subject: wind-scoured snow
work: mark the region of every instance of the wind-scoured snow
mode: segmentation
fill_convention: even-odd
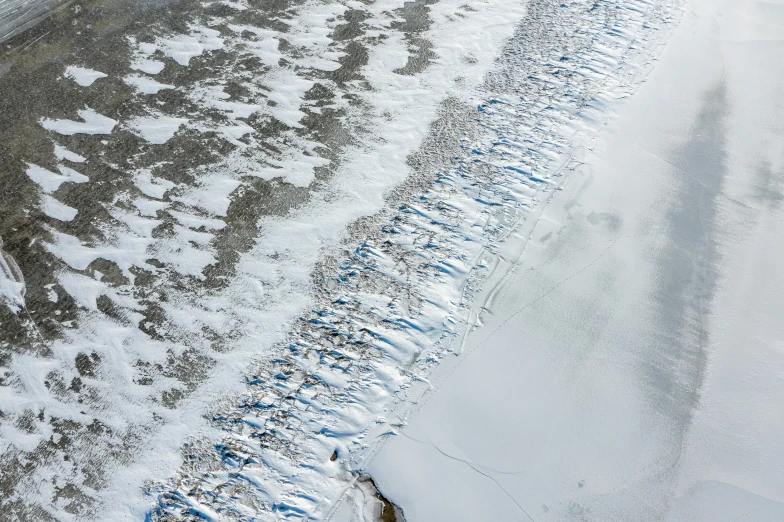
[[[415,24],[403,1],[366,5],[307,3],[286,14],[282,26],[239,31],[215,29],[250,25],[232,22],[233,13],[208,28],[195,20],[182,34],[162,28],[144,42],[129,37],[128,72],[111,75],[158,74],[176,88],[139,96],[121,113],[94,103],[66,114],[42,115],[40,126],[85,161],[77,167],[90,175],[89,192],[99,183],[112,188],[110,200],[79,199],[72,222],[52,220],[39,244],[57,267],[45,293],[52,319],[66,311],[70,318],[52,323],[58,334],[46,342],[47,357],[33,367],[23,354],[9,360],[2,400],[7,418],[27,418],[30,403],[43,415],[32,419],[34,434],[54,424],[62,439],[55,460],[36,457],[32,470],[15,469],[16,456],[50,450],[45,436],[35,448],[27,441],[5,451],[15,481],[5,501],[16,510],[41,509],[64,518],[79,505],[83,517],[141,516],[159,501],[140,489],[147,480],[171,477],[181,463],[180,448],[192,435],[217,432],[202,415],[217,394],[239,394],[244,388],[243,372],[256,357],[265,357],[315,295],[312,274],[327,252],[336,250],[352,222],[385,209],[385,196],[412,175],[407,159],[428,135],[430,122],[441,115],[445,99],[464,112],[475,103],[470,96],[523,12],[523,5],[510,3],[466,9],[456,2],[435,4],[415,14],[424,18]],[[31,173],[60,201],[77,201],[74,191],[52,170],[54,159],[70,161],[60,150]],[[434,40],[430,54],[419,63],[418,47],[396,33]],[[72,484],[80,492],[66,508],[54,501],[62,484]],[[282,57],[259,69],[267,48],[277,48]],[[464,35],[462,48],[451,41],[455,31]],[[127,156],[110,160],[119,143]],[[183,93],[182,101],[169,105],[167,96]],[[108,84],[97,81],[86,97]],[[274,191],[270,199],[259,198],[261,190]],[[191,78],[187,70],[202,71]]]
[[[0,42],[3,42],[28,28],[32,27],[47,17],[58,8],[68,4],[67,0],[2,0],[0,3]]]
[[[139,52],[140,58],[139,58],[131,64],[131,68],[151,75],[155,75],[159,73],[164,69],[165,65],[163,61],[147,59],[143,58],[144,54]]]
[[[142,94],[156,94],[160,91],[166,89],[173,89],[174,85],[160,83],[150,78],[138,75],[129,75],[123,79],[124,82],[135,87],[137,91]]]
[[[78,154],[74,153],[70,151],[66,148],[62,146],[55,144],[54,150],[54,154],[57,159],[62,160],[64,159],[76,163],[84,163],[86,160],[86,158]]]
[[[49,195],[44,195],[42,199],[42,211],[48,216],[61,221],[72,221],[76,216],[78,212],[76,209],[64,204],[53,197]]]

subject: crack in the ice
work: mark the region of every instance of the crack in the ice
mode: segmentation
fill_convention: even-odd
[[[507,472],[499,470],[486,466],[477,463],[461,448],[453,441],[451,443],[453,444],[471,460],[467,460],[451,455],[446,452],[435,442],[431,440],[423,441],[415,438],[407,434],[401,429],[399,433],[410,440],[425,445],[429,445],[433,447],[440,453],[448,458],[465,464],[476,472],[494,482],[499,489],[507,496],[526,517],[533,522],[536,522],[531,516],[520,504],[496,479],[483,470],[488,470],[498,474],[509,475],[517,475],[525,473],[525,471],[511,472]]]
[[[478,463],[472,458],[471,462],[482,468],[499,474],[508,475],[518,475],[526,473],[526,471],[503,471],[484,465]],[[401,430],[395,433],[402,435],[412,441],[422,444],[435,446],[441,453],[447,454],[437,445],[437,443],[431,440],[423,441],[410,436],[401,429]],[[468,457],[467,453],[454,442],[450,442],[455,445],[455,446]],[[462,460],[457,457],[449,456],[456,460]]]
[[[436,444],[431,442],[431,443],[440,453],[449,458],[465,464],[478,473],[494,482],[496,485],[519,509],[531,522],[536,522],[533,518],[507,490],[493,477],[476,467],[471,463],[467,461],[450,455],[445,452]]]

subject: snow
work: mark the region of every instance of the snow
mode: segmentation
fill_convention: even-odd
[[[194,89],[189,93],[189,97],[195,102],[210,107],[214,108],[226,113],[229,118],[233,120],[240,119],[245,119],[262,109],[259,104],[252,104],[233,101],[225,101],[231,97],[224,92],[222,87],[216,86],[211,86],[206,88],[200,88]]]
[[[86,160],[86,158],[78,154],[74,153],[70,151],[66,148],[55,143],[54,149],[54,153],[56,158],[60,160],[64,159],[72,162],[79,163],[84,163]]]
[[[174,85],[164,84],[140,75],[129,75],[122,79],[127,84],[135,87],[138,93],[145,94],[157,94],[160,90],[169,89],[173,89]]]
[[[176,211],[170,210],[169,214],[175,218],[183,225],[193,229],[198,229],[202,227],[211,230],[219,230],[225,227],[226,223],[224,221],[217,219],[203,217]]]
[[[270,112],[280,121],[292,128],[303,128],[299,122],[306,114],[300,110],[300,101],[316,82],[304,79],[291,70],[281,70],[274,76],[265,80],[264,85],[270,90],[269,99],[277,105]]]
[[[412,198],[389,225],[390,233],[364,244],[341,265],[334,290],[296,325],[284,344],[246,374],[247,389],[235,400],[225,400],[212,426],[201,426],[200,436],[188,450],[199,462],[213,462],[196,474],[191,467],[168,481],[155,482],[152,491],[160,500],[159,513],[247,513],[247,503],[209,493],[236,487],[248,476],[255,487],[245,491],[268,519],[302,518],[329,519],[342,505],[340,495],[353,489],[353,476],[330,463],[329,457],[336,449],[343,467],[360,472],[379,444],[397,432],[394,408],[408,408],[428,382],[427,371],[439,361],[455,357],[444,341],[458,335],[465,311],[459,306],[474,267],[497,263],[491,244],[525,217],[545,188],[551,192],[565,155],[552,141],[561,137],[554,121],[566,120],[546,95],[531,101],[508,93],[475,93],[456,81],[452,71],[460,71],[470,81],[480,82],[488,69],[459,68],[447,59],[422,77],[401,77],[391,69],[405,63],[408,53],[402,41],[388,38],[387,47],[371,54],[368,65],[373,83],[384,96],[366,93],[366,102],[388,118],[376,141],[349,155],[328,195],[315,194],[312,204],[285,217],[265,217],[260,224],[265,233],[257,245],[241,259],[236,271],[243,287],[230,292],[236,309],[280,294],[292,297],[310,282],[310,264],[319,258],[319,249],[331,244],[346,224],[382,206],[384,190],[403,180],[411,150],[417,148],[429,130],[424,124],[437,116],[438,103],[453,94],[483,107],[471,117],[492,113],[480,128],[491,128],[490,136],[464,144],[458,163],[438,178],[431,191]],[[274,422],[280,449],[272,453],[261,446],[262,432]],[[267,338],[262,315],[247,322],[246,332],[260,341]],[[523,55],[498,77],[528,78]],[[453,33],[446,22],[431,29],[436,42],[451,42]],[[332,343],[333,334],[371,346],[366,355],[359,355],[351,344]],[[596,86],[588,80],[564,95],[578,100]],[[235,449],[242,467],[215,451],[224,444]],[[479,57],[497,53],[478,37]],[[366,292],[357,292],[356,274],[369,281]],[[499,6],[491,20],[507,20],[510,13]],[[585,60],[603,58],[608,50],[588,52]],[[280,424],[272,419],[283,410],[289,420]],[[443,53],[463,65],[463,53]],[[484,168],[499,177],[491,185],[485,177]],[[593,66],[608,75],[615,64]],[[382,59],[392,52],[400,52],[395,62]],[[194,322],[195,314],[189,310],[181,320]],[[620,51],[631,39],[617,38]],[[586,117],[601,117],[588,106]],[[537,65],[552,68],[546,56]],[[158,442],[156,455],[167,454]],[[617,78],[609,75],[608,84],[613,87]],[[546,80],[529,86],[545,88]],[[469,34],[486,34],[478,28]],[[626,84],[616,94],[626,94]]]
[[[0,300],[15,313],[25,306],[25,300],[24,300],[26,289],[24,279],[22,273],[14,259],[2,249],[3,245],[2,238],[0,238]]]
[[[170,140],[181,127],[189,121],[187,119],[168,116],[160,114],[159,115],[138,117],[128,122],[128,125],[133,132],[146,141],[152,144],[162,144]]]
[[[48,216],[61,221],[72,221],[78,213],[77,209],[75,209],[62,203],[46,193],[42,198],[42,211]]]
[[[79,85],[85,87],[91,86],[96,80],[107,77],[107,74],[87,68],[75,66],[68,66],[64,74],[65,77],[71,79]]]
[[[86,134],[96,135],[105,134],[110,134],[117,123],[117,121],[97,113],[90,108],[78,111],[79,116],[84,122],[80,122],[64,119],[59,120],[43,118],[40,123],[46,129],[63,135]]]
[[[36,25],[63,6],[68,5],[65,0],[0,0],[0,42],[3,42],[22,32],[27,29]]]
[[[780,294],[784,291],[778,263],[782,256],[780,186],[774,178],[784,165],[784,151],[775,133],[784,108],[779,102],[782,88],[781,40],[765,37],[770,28],[756,6],[741,0],[694,0],[685,7],[682,21],[641,90],[617,107],[618,91],[601,101],[604,128],[585,121],[570,152],[580,163],[549,195],[541,213],[498,246],[505,260],[486,282],[469,315],[472,328],[461,347],[463,354],[441,364],[410,409],[400,408],[400,434],[383,440],[366,469],[384,492],[404,510],[408,522],[436,520],[692,520],[700,522],[781,519],[784,513],[780,406],[784,398]]]
[[[148,54],[152,54],[155,50],[159,50],[166,56],[171,58],[181,66],[188,66],[191,59],[200,56],[206,52],[221,49],[223,46],[223,40],[220,36],[220,32],[216,30],[197,26],[191,26],[189,35],[178,35],[172,38],[158,38],[154,47],[150,47]]]
[[[151,75],[155,75],[161,72],[165,68],[165,63],[161,61],[141,58],[142,59],[138,59],[131,64],[131,68]]]
[[[682,182],[672,170],[597,162],[602,150],[638,151],[632,144],[650,145],[634,124],[624,124],[616,134],[628,138],[620,147],[598,130],[645,77],[672,21],[673,2],[613,1],[586,10],[582,2],[546,5],[545,16],[513,34],[525,11],[523,3],[441,1],[428,6],[434,22],[418,35],[433,44],[434,60],[420,72],[400,73],[418,49],[394,26],[406,1],[382,0],[370,4],[305,2],[277,21],[288,29],[189,25],[184,32],[160,30],[149,43],[130,38],[130,68],[153,76],[168,67],[198,67],[211,53],[260,58],[266,70],[243,75],[205,67],[183,91],[192,106],[186,116],[144,93],[159,85],[141,74],[128,77],[151,106],[119,123],[86,109],[79,114],[86,122],[42,119],[46,129],[63,134],[122,126],[152,144],[164,144],[184,127],[189,133],[214,132],[236,147],[219,162],[167,179],[169,162],[122,172],[134,184],[103,205],[111,219],[101,223],[101,237],[79,239],[66,223],[52,223],[44,248],[61,263],[56,283],[79,307],[73,328],[63,328],[45,360],[16,356],[8,367],[19,378],[16,388],[0,390],[4,413],[19,414],[32,401],[68,420],[94,417],[134,442],[132,463],[107,457],[108,484],[96,494],[102,517],[121,520],[169,515],[241,520],[340,519],[377,508],[371,491],[356,480],[367,470],[411,520],[511,520],[599,513],[598,496],[612,495],[667,460],[659,458],[684,424],[664,406],[652,422],[642,413],[658,390],[640,387],[635,369],[651,367],[651,331],[636,328],[660,308],[634,300],[664,276],[653,253],[669,238],[665,225]],[[230,273],[213,287],[200,286],[206,268],[218,262],[217,242],[231,237],[229,208],[255,176],[307,193],[306,203],[258,220],[259,237],[240,251]],[[355,80],[329,84],[336,94],[327,106],[318,106],[305,94],[347,55],[347,45],[330,37],[348,9],[362,9],[368,55]],[[78,352],[93,351],[103,359],[95,403],[82,406],[52,396],[41,384],[50,371],[69,371]],[[161,404],[161,394],[182,388],[181,380],[162,374],[150,387],[135,385],[139,362],[161,364],[188,351],[208,361],[208,378],[173,409]],[[330,155],[306,133],[303,116],[323,110],[344,111],[348,145]],[[726,494],[751,499],[772,495],[743,485],[742,492],[715,486],[723,478],[683,475],[683,504],[672,508],[672,517],[695,512],[694,500]],[[689,58],[679,65],[698,78],[681,89],[695,104],[675,107],[685,120],[694,116],[703,83],[715,77],[716,61]],[[23,495],[62,519],[72,516],[51,502],[54,466],[41,465],[27,482],[37,485]],[[131,283],[142,273],[156,281],[152,292],[109,282],[90,266],[98,258],[115,264]],[[79,176],[59,165],[55,172],[30,164],[28,175],[48,195]],[[645,520],[648,499],[641,496],[615,506]],[[165,318],[153,337],[141,328],[151,305]],[[249,125],[265,121],[285,129],[269,141]],[[120,319],[100,313],[96,302],[103,295],[122,311]],[[224,90],[228,79],[241,84],[248,96],[230,97]],[[617,339],[593,351],[576,349],[596,339]],[[680,360],[685,384],[675,390],[688,390],[689,364]],[[689,136],[688,122],[665,135]],[[331,166],[328,180],[316,179],[317,168]],[[55,159],[75,161],[69,152],[55,148]],[[658,120],[645,114],[630,119],[654,125]],[[395,195],[400,186],[416,189],[411,197]],[[670,92],[652,83],[646,92]],[[582,323],[597,325],[583,336]],[[193,458],[183,462],[184,443]]]
[[[225,217],[231,202],[231,195],[241,184],[238,180],[215,175],[202,180],[197,187],[182,191],[179,195],[171,197],[171,199],[202,210],[219,217]]]
[[[42,190],[47,193],[54,193],[64,182],[81,183],[89,182],[89,178],[68,167],[58,166],[59,174],[52,172],[37,165],[28,163],[28,167],[26,171],[27,176],[41,187]]]
[[[463,99],[493,65],[492,58],[523,12],[521,5],[483,5],[474,17],[466,17],[460,30],[466,34],[466,44],[480,59],[466,67],[461,53],[450,54],[420,78],[402,77],[376,58],[392,53],[400,57],[393,65],[405,64],[409,52],[405,41],[390,38],[371,51],[371,62],[364,70],[379,93],[364,92],[365,104],[375,108],[369,116],[385,123],[371,128],[374,133],[344,156],[351,159],[342,168],[328,192],[315,195],[309,206],[284,217],[268,216],[257,225],[265,232],[250,252],[241,255],[236,278],[227,289],[190,308],[183,302],[165,308],[180,328],[198,331],[202,324],[225,331],[233,321],[244,325],[230,353],[221,356],[208,385],[174,412],[165,412],[168,417],[182,419],[165,425],[145,447],[135,464],[116,476],[104,498],[117,498],[113,493],[119,487],[125,491],[144,476],[167,477],[179,460],[179,444],[189,436],[219,437],[221,432],[206,424],[199,412],[205,407],[203,397],[228,394],[243,384],[230,376],[246,367],[249,359],[266,350],[282,333],[281,328],[301,311],[310,298],[310,274],[325,249],[334,248],[344,236],[345,227],[359,217],[371,215],[384,207],[384,194],[403,181],[410,172],[406,159],[429,133],[429,123],[438,113],[440,103],[452,95]],[[232,193],[239,185],[236,166],[227,162],[227,167],[200,174],[196,188],[176,190],[167,199],[215,216],[224,216]],[[262,79],[277,103],[263,110],[295,129],[299,124],[304,93],[312,85],[282,68]],[[312,506],[309,500],[295,499],[297,484],[316,485],[326,478],[320,465],[296,481],[272,479],[302,469],[283,459],[269,468],[258,470],[254,481],[267,489],[252,492],[265,498],[280,493],[290,499],[292,510]],[[314,49],[331,44],[323,19],[335,16],[344,7],[320,4],[307,6],[286,38],[293,45]],[[325,164],[322,157],[294,154],[282,157],[276,177],[305,187],[313,178],[312,168]],[[384,364],[376,365],[384,380],[366,391],[375,412],[403,380]],[[453,1],[436,12],[438,22],[427,36],[438,42],[448,42],[461,19],[451,20],[445,14],[462,4]],[[360,412],[351,407],[336,414],[337,424],[350,420],[352,425],[339,438],[349,442],[376,413]],[[126,504],[111,503],[118,513],[144,513],[147,498],[129,497]],[[326,479],[327,501],[317,510],[324,517],[343,483]],[[168,263],[188,258],[189,254],[178,254],[161,242],[155,257]],[[320,380],[344,387],[348,381],[326,368],[316,373]],[[328,441],[309,438],[305,450],[331,453],[334,449]],[[379,23],[388,24],[386,13],[391,4],[372,6]],[[395,348],[397,361],[411,354],[412,346]],[[243,116],[231,107],[226,107],[227,118]],[[268,177],[264,171],[254,167],[246,172]],[[430,325],[428,336],[440,336],[440,330]],[[199,513],[215,512],[210,506],[197,507]],[[483,28],[493,27],[493,38],[488,39]],[[64,242],[52,250],[63,256]],[[407,90],[396,95],[402,81]],[[394,335],[395,343],[405,343],[400,336]],[[202,97],[206,104],[217,98]],[[236,45],[226,37],[225,46]],[[335,102],[348,106],[340,97]],[[128,341],[129,346],[142,341]]]
[[[242,26],[230,24],[228,28],[239,34],[245,31],[253,33],[259,40],[250,41],[246,44],[251,52],[262,61],[263,65],[272,66],[278,65],[280,60],[285,56],[279,51],[280,41],[278,37],[279,35],[276,31],[250,26]]]
[[[142,193],[152,198],[158,199],[162,199],[166,193],[168,191],[175,187],[175,184],[167,180],[152,176],[149,171],[144,170],[136,173],[134,180],[136,186]]]

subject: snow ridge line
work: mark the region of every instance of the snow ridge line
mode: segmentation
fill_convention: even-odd
[[[484,85],[475,127],[461,144],[462,151],[450,169],[436,173],[424,191],[401,202],[396,211],[377,218],[377,228],[332,263],[326,263],[318,278],[321,304],[299,319],[274,356],[257,361],[246,377],[247,391],[216,406],[210,419],[224,434],[218,439],[195,439],[183,449],[184,464],[175,478],[148,483],[148,492],[158,500],[150,520],[187,520],[196,517],[212,520],[329,520],[353,485],[353,471],[361,471],[377,450],[401,425],[432,387],[427,377],[442,359],[455,355],[464,330],[479,325],[466,320],[469,304],[480,295],[483,283],[499,263],[501,242],[528,219],[534,218],[549,196],[580,163],[579,145],[586,143],[607,120],[616,101],[630,95],[650,69],[652,54],[665,37],[663,29],[675,23],[676,2],[620,0],[592,4],[530,1],[528,14]]]

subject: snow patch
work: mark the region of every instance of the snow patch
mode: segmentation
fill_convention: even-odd
[[[187,119],[168,116],[161,114],[153,116],[142,116],[134,118],[127,123],[132,132],[151,144],[161,144],[165,143],[173,137],[180,127],[187,123]]]
[[[184,35],[178,35],[171,38],[160,38],[156,39],[156,48],[161,51],[164,55],[173,59],[179,64],[183,66],[188,66],[191,59],[200,56],[205,52],[221,49],[224,43],[219,31],[205,27],[191,26],[190,34]]]
[[[57,220],[66,222],[71,221],[74,219],[78,212],[76,209],[64,204],[48,194],[44,194],[42,200],[42,211],[48,216]]]
[[[65,77],[71,79],[79,85],[84,87],[91,86],[96,80],[107,77],[107,74],[87,68],[75,66],[68,66],[64,74]]]
[[[159,177],[154,177],[149,170],[144,169],[135,173],[133,178],[136,186],[142,193],[152,198],[159,199],[163,198],[167,191],[171,190],[175,185],[174,183]]]
[[[169,89],[174,89],[173,85],[161,83],[149,78],[139,75],[131,75],[123,78],[124,82],[129,85],[135,87],[138,93],[151,95],[152,94],[157,94],[160,90]]]
[[[54,149],[54,153],[56,158],[60,160],[67,160],[76,163],[84,163],[86,160],[86,158],[80,155],[70,151],[64,147],[57,144],[55,144]]]
[[[43,118],[39,123],[46,129],[63,135],[86,134],[93,135],[106,134],[110,134],[118,122],[108,117],[102,115],[89,108],[78,111],[78,115],[82,118],[82,122],[64,119],[55,119]]]
[[[3,245],[3,241],[0,237],[0,299],[15,313],[25,306],[25,299],[26,287],[22,273],[14,259],[2,249]]]
[[[165,63],[161,61],[155,60],[150,59],[138,58],[131,64],[131,68],[151,75],[155,75],[161,72],[165,68]]]
[[[28,163],[28,167],[26,171],[27,176],[41,187],[42,190],[47,193],[53,193],[59,188],[61,184],[65,182],[80,183],[84,183],[89,181],[88,177],[72,169],[62,166],[58,166],[59,174],[50,171],[34,164]]]

